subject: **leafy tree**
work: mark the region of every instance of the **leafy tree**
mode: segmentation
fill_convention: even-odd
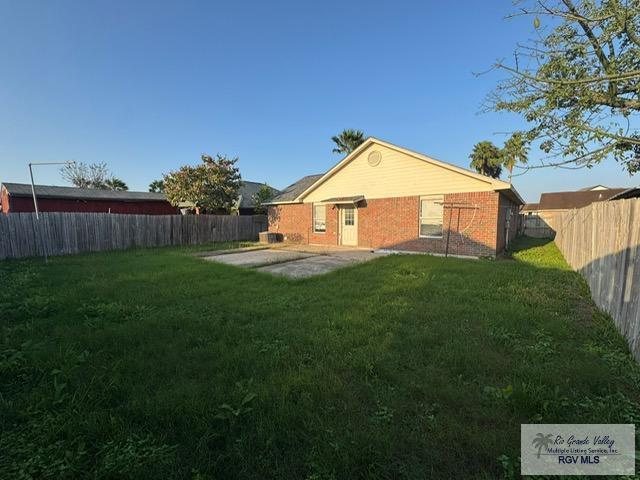
[[[471,161],[470,166],[475,169],[479,173],[494,178],[499,178],[502,171],[502,151],[490,141],[481,141],[475,145],[471,154],[470,155]]]
[[[96,163],[88,164],[81,162],[74,162],[65,165],[60,171],[63,178],[75,186],[81,188],[86,188],[107,190],[124,191],[128,190],[128,187],[124,181],[112,175],[108,169],[106,163]]]
[[[505,143],[502,151],[503,165],[509,170],[509,183],[511,183],[513,169],[517,163],[526,164],[528,160],[528,155],[529,147],[525,140],[524,135],[520,132],[515,132]]]
[[[124,181],[116,177],[112,177],[107,179],[104,183],[104,189],[116,191],[127,191],[128,187]]]
[[[164,192],[164,182],[161,178],[160,180],[156,180],[152,181],[149,185],[149,192],[161,193]]]
[[[267,208],[263,204],[268,202],[274,197],[277,192],[275,189],[269,186],[265,182],[265,184],[261,186],[257,193],[253,196],[253,200],[255,205],[255,212],[263,214],[267,212]]]
[[[513,16],[533,16],[534,38],[516,47],[512,63],[497,62],[494,67],[508,75],[488,98],[487,109],[521,114],[530,126],[523,137],[529,142],[535,141],[544,153],[543,166],[590,166],[606,158],[613,158],[631,173],[640,170],[640,135],[637,129],[640,106],[640,3],[636,0],[527,0]]]
[[[364,142],[364,134],[361,130],[345,129],[338,135],[332,137],[332,141],[337,145],[332,151],[335,153],[348,155],[360,145]]]
[[[202,210],[208,212],[215,212],[219,211],[230,212],[235,208],[241,183],[241,177],[238,169],[235,165],[239,158],[231,158],[218,154],[214,158],[204,153],[201,157],[202,163],[194,167],[186,165],[177,170],[163,176],[164,190],[168,200],[172,205],[177,206],[183,202],[193,203],[197,214]]]

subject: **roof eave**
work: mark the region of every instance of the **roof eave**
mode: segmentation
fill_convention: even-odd
[[[495,190],[502,193],[507,192],[508,192],[513,195],[513,196],[521,205],[525,205],[526,203],[517,191],[513,186],[514,185],[510,185],[509,184],[507,188],[500,188]]]
[[[273,206],[289,204],[299,204],[303,203],[302,201],[292,200],[290,201],[270,202],[266,202],[261,205],[266,206]]]

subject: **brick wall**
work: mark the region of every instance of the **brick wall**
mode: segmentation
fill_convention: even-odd
[[[290,204],[268,207],[269,231],[283,234],[285,241],[295,243],[330,245],[338,245],[338,212],[337,207],[330,205],[326,205],[326,231],[322,233],[313,231],[313,224],[312,203],[305,204]]]
[[[358,247],[377,248],[438,253],[446,253],[448,233],[449,254],[476,256],[492,256],[501,251],[500,232],[504,238],[504,226],[499,226],[501,206],[506,207],[509,201],[497,192],[475,192],[469,193],[446,194],[444,198],[444,233],[441,239],[419,238],[419,215],[420,201],[418,196],[366,200],[358,205]],[[324,234],[312,233],[312,204],[289,204],[269,208],[269,231],[282,233],[288,241],[302,243],[338,245],[338,211],[335,206],[327,205],[327,232]],[[512,228],[516,229],[514,220]]]

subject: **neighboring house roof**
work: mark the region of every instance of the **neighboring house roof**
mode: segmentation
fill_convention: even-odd
[[[255,204],[254,197],[258,192],[262,186],[268,186],[278,194],[279,190],[264,183],[246,181],[242,181],[238,194],[238,201],[237,208],[254,208]],[[177,205],[181,208],[194,208],[194,203],[189,201],[182,201]]]
[[[274,204],[281,203],[287,203],[294,202],[300,194],[320,178],[324,176],[324,174],[316,174],[314,175],[309,175],[302,178],[288,186],[278,195],[272,199],[270,203]]]
[[[623,192],[628,189],[618,188],[613,189],[561,192],[556,192],[542,193],[540,199],[539,206],[539,210],[562,210],[580,208],[595,202],[608,200],[615,195]]]
[[[578,191],[584,191],[603,190],[607,190],[610,188],[603,185],[599,184],[592,186],[583,188]]]
[[[239,208],[254,208],[255,206],[254,196],[257,194],[261,187],[266,185],[273,189],[277,193],[280,191],[270,186],[265,183],[261,183],[248,181],[242,181],[242,184],[239,190]]]
[[[37,198],[47,198],[89,200],[116,201],[138,202],[145,201],[167,202],[165,193],[150,192],[116,191],[74,187],[58,186],[36,185],[35,188]],[[253,208],[255,204],[253,197],[265,183],[244,181],[239,191],[239,208]],[[31,184],[11,183],[3,183],[2,185],[6,188],[10,196],[23,197],[32,197]]]
[[[618,200],[623,199],[636,198],[640,197],[640,187],[631,187],[619,193],[614,195],[607,200]]]
[[[320,175],[314,175],[305,177],[291,185],[279,196],[273,199],[271,203],[299,203],[312,192],[327,181],[371,145],[376,144],[425,162],[465,176],[473,178],[487,184],[491,189],[505,193],[515,202],[521,204],[525,203],[513,186],[506,182],[479,174],[451,164],[437,160],[414,151],[409,150],[373,137],[369,137],[357,148],[325,173]]]
[[[35,190],[37,198],[73,199],[82,200],[124,201],[131,202],[152,201],[165,202],[166,199],[163,193],[124,191],[117,191],[72,187],[39,185],[35,185]],[[10,196],[23,197],[32,197],[31,185],[18,183],[2,183],[3,187],[7,190]]]
[[[522,211],[523,212],[531,211],[535,211],[539,210],[540,204],[538,203],[528,203],[523,206]]]

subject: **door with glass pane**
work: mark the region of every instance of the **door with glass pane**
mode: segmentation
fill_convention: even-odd
[[[347,246],[357,246],[357,208],[351,206],[340,207],[340,215],[341,219],[340,224],[340,244]]]

